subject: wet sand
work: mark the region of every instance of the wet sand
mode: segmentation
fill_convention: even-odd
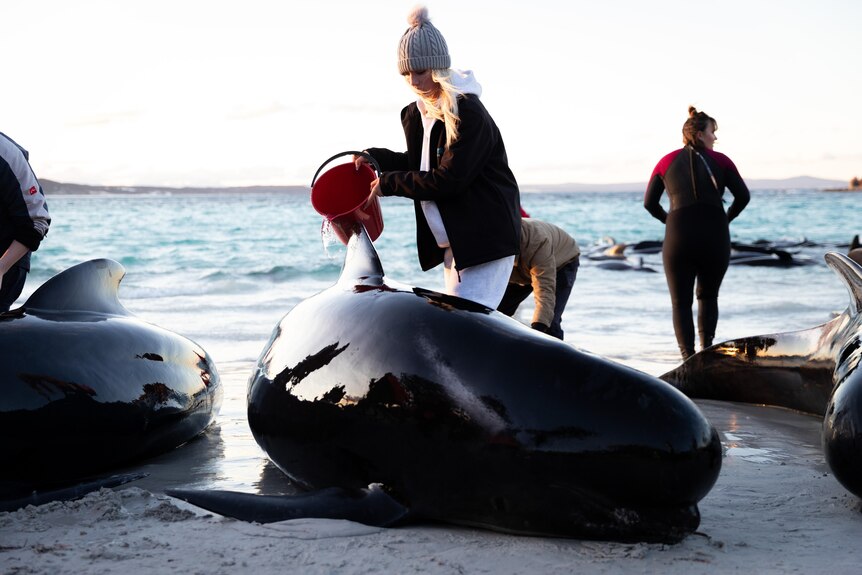
[[[290,482],[266,459],[249,434],[244,415],[244,393],[240,393],[246,366],[236,365],[223,370],[223,378],[232,389],[217,424],[199,438],[171,452],[128,469],[149,472],[148,477],[112,490],[105,489],[74,502],[56,502],[0,515],[0,573],[104,573],[138,571],[167,573],[236,573],[237,569],[252,569],[258,575],[292,572],[311,573],[568,573],[582,571],[602,573],[858,573],[862,557],[862,504],[829,473],[820,446],[820,418],[781,409],[711,401],[696,402],[720,433],[725,452],[721,474],[712,491],[699,503],[702,519],[699,530],[677,545],[637,544],[514,536],[455,526],[431,524],[389,529],[374,528],[346,521],[311,519],[260,525],[222,518],[163,495],[168,487],[220,488],[270,494],[294,492]]]

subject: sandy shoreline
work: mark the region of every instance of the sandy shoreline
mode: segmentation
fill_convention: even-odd
[[[215,516],[163,495],[164,487],[189,483],[183,472],[191,461],[180,456],[150,469],[151,477],[124,487],[94,493],[76,502],[56,502],[0,515],[0,573],[102,573],[139,572],[228,574],[251,568],[257,575],[288,572],[315,573],[567,573],[585,571],[593,573],[858,573],[862,559],[862,505],[829,474],[820,447],[820,419],[780,409],[703,401],[697,403],[720,432],[726,453],[718,482],[701,504],[701,528],[678,545],[634,544],[515,536],[455,526],[430,524],[393,529],[373,528],[346,521],[298,520],[265,525],[251,524]],[[277,476],[260,489],[276,493],[281,486]],[[185,446],[206,453],[211,448],[206,442]]]

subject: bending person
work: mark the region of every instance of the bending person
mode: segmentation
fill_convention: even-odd
[[[698,329],[702,349],[712,345],[718,320],[718,297],[721,284],[729,263],[730,247],[729,222],[737,217],[750,200],[750,193],[736,167],[728,157],[714,150],[716,120],[690,106],[689,115],[682,129],[685,146],[664,156],[658,163],[650,178],[644,199],[644,206],[651,215],[666,225],[662,252],[665,272],[671,299],[674,330],[682,357],[686,359],[695,352],[694,326],[692,311],[695,282],[698,302]],[[733,196],[733,201],[725,214],[722,197],[726,187]],[[669,211],[665,211],[659,202],[665,188],[669,198]]]
[[[28,161],[28,153],[4,134],[0,133],[0,312],[7,311],[22,292],[30,266],[30,252],[36,250],[47,233],[51,222],[42,189]]]
[[[396,152],[382,148],[370,148],[365,151],[378,162],[382,173],[371,185],[370,201],[376,196],[402,196],[414,200],[418,254],[421,268],[425,271],[444,263],[445,292],[496,308],[505,291],[519,244],[520,224],[519,189],[508,164],[505,147],[499,129],[479,99],[481,88],[471,73],[451,69],[447,45],[442,35],[430,22],[425,8],[417,8],[409,17],[410,26],[401,38],[398,53],[398,69],[419,98],[401,111],[401,119],[406,138],[407,152]],[[355,160],[358,165],[367,160],[359,155]]]
[[[852,240],[847,255],[854,261],[860,265],[862,265],[862,245],[860,245],[859,236],[855,235]]]
[[[534,295],[535,307],[530,327],[564,340],[564,333],[561,327],[561,319],[577,276],[580,251],[575,239],[564,230],[553,224],[525,217],[522,221],[520,252],[515,261],[507,289],[497,310],[511,317],[530,293]]]

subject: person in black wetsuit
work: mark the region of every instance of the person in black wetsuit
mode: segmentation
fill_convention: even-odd
[[[685,146],[666,155],[657,164],[650,178],[644,198],[644,206],[651,215],[666,225],[662,251],[665,273],[671,297],[674,329],[683,360],[695,353],[694,324],[692,316],[693,292],[697,280],[698,328],[702,349],[712,345],[718,319],[718,292],[729,263],[730,249],[729,222],[738,216],[750,200],[750,192],[733,162],[726,156],[713,150],[717,123],[712,117],[689,106],[689,116],[682,129]],[[733,201],[725,214],[722,197],[726,187],[733,196]],[[669,210],[665,211],[659,202],[665,189],[669,198]]]

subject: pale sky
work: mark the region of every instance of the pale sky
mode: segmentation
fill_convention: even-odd
[[[82,184],[182,186],[308,185],[318,166],[333,153],[374,146],[405,149],[398,113],[414,97],[396,68],[397,46],[415,1],[375,0],[152,0],[133,2],[113,0],[10,0],[3,3],[0,42],[5,70],[0,93],[0,130],[30,150],[32,165],[39,177]],[[746,179],[812,176],[846,181],[862,174],[862,7],[860,0],[725,0],[718,2],[651,0],[428,0],[429,16],[447,40],[453,67],[473,70],[484,91],[482,100],[501,129],[515,176],[521,184],[645,182],[661,156],[681,146],[681,128],[691,103],[717,119],[719,127],[716,149],[730,155]]]

